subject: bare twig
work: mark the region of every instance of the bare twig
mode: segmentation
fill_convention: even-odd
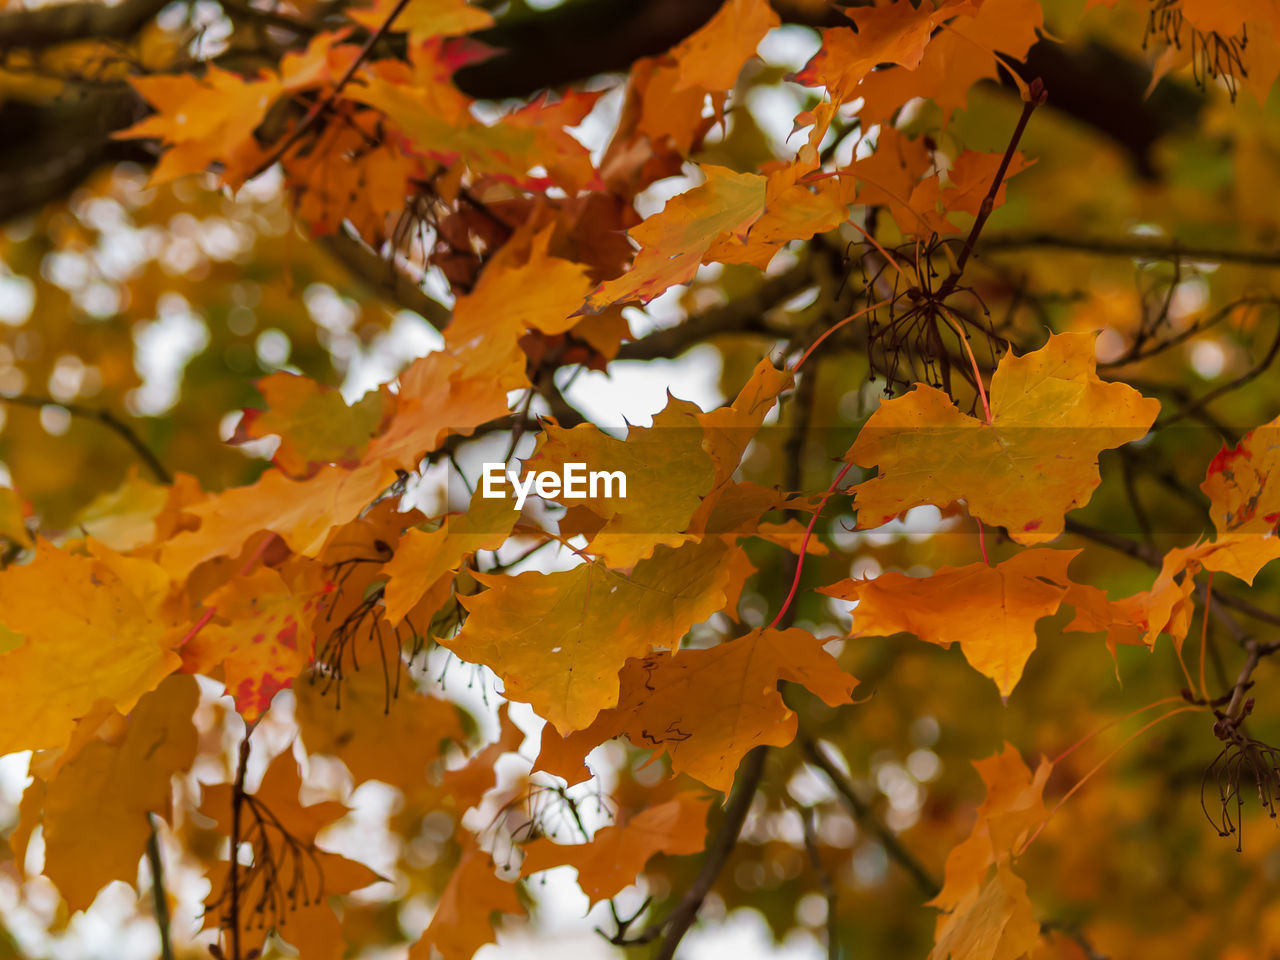
[[[828,960],[839,960],[840,950],[837,932],[837,889],[826,866],[821,860],[814,828],[814,808],[806,807],[801,813],[805,847],[827,905],[826,925],[827,951]]]
[[[990,237],[979,244],[979,249],[984,252],[990,251],[1047,248],[1075,251],[1103,256],[1120,256],[1146,260],[1172,260],[1180,258],[1192,261],[1245,264],[1259,266],[1280,267],[1280,252],[1268,251],[1231,250],[1182,244],[1178,241],[1157,243],[1145,238],[1123,239],[1086,238],[1042,233]]]
[[[762,745],[751,750],[744,759],[724,811],[724,816],[719,828],[708,847],[698,876],[675,907],[664,920],[649,927],[629,943],[647,943],[662,936],[655,960],[672,960],[679,943],[695,920],[702,905],[737,843],[747,814],[763,774],[769,747]]]
[[[1047,92],[1041,79],[1037,78],[1029,85],[1029,98],[1024,102],[1023,109],[987,195],[983,199],[977,216],[965,241],[953,270],[944,280],[938,292],[938,298],[943,299],[956,288],[981,233],[994,208],[995,201],[1019,142],[1035,109],[1047,100]]]
[[[333,105],[344,88],[407,5],[410,0],[399,0],[384,21],[369,36],[355,57],[327,95],[315,103],[291,132],[281,139],[268,155],[254,169],[249,179],[257,176],[269,169],[312,127],[323,113]]]
[[[874,815],[869,805],[858,793],[854,785],[818,745],[814,740],[806,736],[800,739],[802,749],[809,760],[825,774],[850,809],[859,825],[879,841],[889,857],[901,866],[912,878],[921,892],[929,899],[936,897],[941,890],[941,885],[902,843],[898,837]]]
[[[170,931],[170,918],[166,888],[156,825],[156,818],[154,814],[148,813],[149,832],[146,853],[152,880],[152,891],[155,916],[160,938],[160,960],[174,960]]]
[[[246,800],[245,785],[249,755],[249,732],[248,728],[240,744],[236,776],[232,792],[230,851],[228,882],[229,895],[228,920],[230,927],[230,960],[243,960],[240,941],[240,897],[238,856],[241,830],[241,813]]]
[[[753,292],[690,318],[678,325],[659,330],[621,346],[617,359],[633,360],[675,357],[696,344],[722,333],[756,333],[779,338],[789,337],[794,331],[765,318],[766,311],[813,284],[813,266],[807,258],[784,273],[765,279]]]
[[[152,451],[130,425],[118,418],[110,411],[77,404],[60,402],[51,398],[25,394],[0,395],[0,402],[38,409],[48,406],[58,406],[72,416],[97,421],[115,432],[125,440],[157,479],[166,484],[172,483],[172,476]]]
[[[1241,375],[1188,403],[1166,416],[1162,417],[1153,424],[1152,429],[1158,429],[1185,417],[1194,415],[1216,399],[1247,384],[1267,370],[1280,352],[1280,326],[1266,354]]]
[[[1041,924],[1042,933],[1059,932],[1074,942],[1080,949],[1088,960],[1109,960],[1108,956],[1097,950],[1083,933],[1073,925],[1057,921],[1046,921]]]

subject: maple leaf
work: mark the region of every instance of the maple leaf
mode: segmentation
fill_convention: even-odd
[[[38,537],[32,562],[8,569],[0,579],[0,622],[23,640],[0,654],[0,702],[4,703],[7,723],[0,727],[0,753],[64,746],[72,732],[74,722],[102,699],[125,713],[181,663],[173,649],[181,639],[181,627],[171,620],[163,606],[172,584],[167,571],[153,562],[123,556],[89,539],[87,557],[60,550]]]
[[[841,670],[833,657],[822,648],[825,641],[794,627],[787,630],[763,629],[710,648],[657,654],[629,661],[620,674],[621,690],[616,708],[604,710],[588,728],[562,736],[546,727],[536,769],[544,769],[573,783],[585,778],[583,757],[600,742],[624,734],[638,747],[664,750],[671,758],[673,771],[686,773],[717,790],[728,792],[742,757],[760,743],[783,747],[793,741],[797,726],[795,715],[783,702],[776,688],[780,679],[802,684],[831,707],[848,703],[858,680]]]
[[[120,486],[113,491],[99,495],[76,516],[76,526],[89,536],[114,550],[124,552],[152,542],[156,535],[156,520],[170,500],[171,488],[143,479],[135,466]]]
[[[577,869],[579,885],[593,903],[612,897],[634,882],[648,860],[657,854],[684,855],[699,852],[706,844],[706,816],[711,803],[710,798],[686,791],[663,803],[644,809],[624,823],[601,827],[587,844],[558,844],[545,836],[525,845],[520,875],[527,876],[559,865],[568,865]]]
[[[528,238],[528,251],[522,258],[518,252],[523,245],[514,238],[502,246],[471,293],[458,299],[446,335],[446,342],[456,350],[470,349],[498,339],[514,342],[531,329],[550,335],[564,334],[578,323],[575,313],[593,285],[584,265],[550,255],[549,250],[554,228],[549,226]]]
[[[930,98],[942,111],[945,120],[956,110],[966,108],[969,88],[982,79],[995,79],[1002,62],[1023,59],[1038,39],[1038,31],[1043,25],[1043,9],[1038,0],[974,0],[968,3],[955,5],[955,14],[929,41],[915,64],[873,72],[865,76],[856,92],[865,99],[862,109],[866,122],[881,122],[914,97]]]
[[[946,19],[976,10],[973,0],[948,0],[935,9],[932,4],[913,5],[909,0],[894,0],[888,5],[845,11],[857,28],[835,27],[824,30],[821,48],[795,77],[796,81],[809,86],[825,86],[834,101],[843,102],[855,96],[859,84],[880,64],[900,64],[912,70],[921,62],[933,30]]]
[[[974,764],[987,787],[987,796],[979,808],[977,820],[969,837],[950,852],[946,865],[946,883],[930,904],[948,913],[939,921],[932,960],[1018,960],[1039,938],[1040,927],[1034,918],[1024,882],[1010,868],[1021,847],[1049,815],[1043,803],[1043,790],[1054,765],[1042,758],[1033,776],[1014,747],[1006,742],[1004,752]]]
[[[470,113],[468,100],[450,83],[450,70],[438,39],[410,46],[411,72],[395,61],[378,61],[363,68],[360,86],[345,90],[344,96],[379,110],[396,127],[411,152],[450,165],[460,161],[474,173],[488,175],[523,188],[543,190],[554,183],[573,192],[591,183],[596,176],[587,150],[562,128],[582,120],[599,94],[579,93],[550,106],[543,102],[528,105],[490,125],[476,121]],[[531,172],[541,166],[555,179]]]
[[[585,563],[566,571],[547,574],[531,571],[514,576],[473,575],[487,589],[478,595],[460,598],[469,615],[459,634],[439,641],[464,660],[489,666],[504,682],[506,698],[527,702],[560,732],[586,728],[601,710],[618,703],[619,671],[629,658],[642,656],[655,648],[675,648],[688,629],[722,607],[733,569],[727,562],[735,548],[714,539],[673,549],[661,547],[624,577],[600,563]]]
[[[1275,536],[1280,517],[1280,456],[1277,452],[1280,422],[1278,418],[1248,432],[1234,448],[1224,446],[1209,465],[1201,490],[1210,498],[1210,515],[1218,534],[1214,542],[1220,548],[1204,558],[1204,566],[1212,570],[1224,570],[1250,584],[1263,566],[1280,555],[1280,537]],[[1278,479],[1276,484],[1269,481],[1274,471]]]
[[[851,180],[823,179],[814,184],[799,182],[807,175],[812,173],[817,165],[801,155],[796,162],[769,174],[763,212],[744,234],[731,233],[720,237],[708,249],[703,258],[726,263],[749,263],[762,269],[766,268],[780,249],[793,240],[807,239],[834,229],[848,219],[849,205],[856,201]]]
[[[694,88],[709,91],[724,91],[733,87],[744,62],[754,55],[759,43],[770,30],[780,25],[780,17],[765,0],[727,0],[717,12],[702,26],[673,49],[669,55],[676,61],[677,82],[673,85],[676,91]]]
[[[309,752],[332,755],[344,761],[357,784],[373,778],[393,785],[413,778],[412,771],[425,778],[428,764],[440,757],[442,741],[462,741],[463,733],[457,707],[451,702],[405,689],[392,699],[388,678],[371,664],[362,669],[346,673],[342,679],[340,708],[322,680],[313,680],[295,685],[299,732]]]
[[[474,848],[467,848],[464,853],[435,909],[431,922],[418,943],[412,947],[409,954],[410,960],[431,960],[433,947],[447,960],[469,960],[479,948],[495,940],[495,928],[491,920],[492,914],[524,914],[524,909],[517,896],[515,884],[500,879],[495,875],[493,862],[488,855]]]
[[[910,394],[881,403],[844,458],[863,467],[880,466],[879,475],[853,488],[860,528],[876,527],[925,502],[943,507],[963,498],[971,514],[984,522],[1005,527],[1015,543],[1032,544],[1048,541],[1062,533],[1065,513],[1086,503],[1100,482],[1096,456],[1100,450],[1117,447],[1144,436],[1159,410],[1159,403],[1122,383],[1105,383],[1096,376],[1092,333],[1052,335],[1045,347],[1017,358],[1011,351],[1002,358],[991,381],[991,423],[962,414],[945,393],[926,384],[916,384]]]
[[[425,454],[438,448],[449,434],[468,435],[479,425],[508,413],[507,392],[527,384],[523,356],[512,342],[507,350],[489,351],[483,344],[461,357],[446,351],[436,351],[414,361],[400,376],[395,408],[380,435],[375,437],[365,455],[366,465],[387,463],[405,471],[414,471]]]
[[[519,516],[509,498],[486,498],[480,490],[472,498],[468,510],[455,516],[447,516],[439,527],[432,531],[410,530],[405,533],[391,560],[381,568],[387,582],[384,598],[386,620],[397,625],[426,597],[440,594],[439,601],[443,601],[453,574],[478,550],[495,550],[506,540]]]
[[[256,385],[266,404],[266,410],[245,409],[230,442],[237,444],[274,435],[282,440],[271,461],[286,474],[299,480],[314,475],[323,465],[336,464],[349,468],[359,465],[364,452],[385,417],[391,399],[384,390],[371,391],[353,405],[347,405],[339,391],[294,374],[279,372],[259,381]]]
[[[408,33],[412,44],[417,45],[437,36],[452,36],[481,30],[494,24],[493,16],[486,10],[462,0],[411,0],[391,23],[395,31]],[[377,0],[372,5],[345,11],[349,18],[370,30],[376,30],[388,21],[397,4],[396,0]]]
[[[552,470],[563,475],[566,463],[587,464],[592,472],[621,473],[626,483],[626,497],[619,496],[615,485],[598,484],[595,495],[567,502],[586,508],[606,522],[589,537],[587,549],[602,558],[610,567],[626,568],[651,555],[657,545],[678,546],[694,537],[684,532],[712,484],[714,467],[704,448],[704,435],[698,420],[701,410],[693,403],[669,397],[666,408],[654,415],[651,427],[630,427],[625,439],[612,438],[590,423],[566,430],[552,424],[545,427],[546,440],[527,463],[528,470]]]
[[[188,769],[195,755],[197,734],[192,719],[198,700],[198,688],[192,677],[170,676],[151,692],[143,696],[125,722],[120,738],[91,740],[69,759],[48,784],[44,804],[45,871],[73,911],[88,908],[101,888],[114,879],[133,883],[151,831],[148,812],[169,815],[171,775]]]
[[[268,470],[255,484],[234,488],[182,508],[183,517],[199,522],[197,528],[180,533],[164,544],[159,555],[163,567],[178,576],[187,576],[202,563],[215,558],[238,555],[253,536],[266,530],[279,534],[295,552],[312,557],[320,551],[331,531],[352,520],[395,479],[394,468],[381,462],[370,462],[350,471],[336,466],[323,467],[307,480],[294,480],[277,470]]]
[[[239,713],[250,722],[266,711],[276,693],[291,686],[294,679],[312,660],[315,642],[309,624],[320,594],[318,580],[310,596],[305,586],[297,591],[275,570],[260,568],[250,575],[233,580],[209,595],[205,603],[215,614],[181,650],[185,671],[208,674],[215,666],[222,666],[228,693],[232,695]]]
[[[966,896],[942,924],[929,960],[1017,960],[1035,945],[1040,936],[1040,924],[1035,918],[1024,881],[1004,863],[994,868],[989,878],[977,889]]]
[[[130,76],[129,83],[158,113],[112,135],[118,139],[160,139],[167,147],[149,179],[153,185],[187,174],[204,172],[213,163],[224,163],[229,169],[225,179],[234,183],[250,170],[260,152],[252,133],[261,124],[270,106],[284,90],[279,77],[265,70],[260,80],[248,80],[210,63],[202,79],[187,75],[147,77]]]
[[[629,231],[629,237],[641,246],[632,269],[618,278],[604,282],[591,293],[582,309],[586,312],[596,312],[613,303],[634,300],[646,303],[672,286],[692,279],[712,243],[724,235],[742,235],[763,213],[766,195],[766,178],[753,174],[740,174],[719,166],[704,164],[699,168],[706,178],[704,182],[672,198],[663,209]]]
[[[1071,585],[1066,566],[1081,552],[1031,548],[993,567],[981,562],[958,568],[942,567],[928,577],[910,577],[891,570],[872,580],[847,580],[819,589],[824,594],[857,603],[851,636],[887,636],[904,631],[945,648],[957,641],[970,665],[994,681],[1005,701],[1020,679],[1025,664],[1036,644],[1035,622],[1056,612]]]

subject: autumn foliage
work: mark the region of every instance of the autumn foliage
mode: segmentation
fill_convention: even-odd
[[[1280,14],[1263,0],[809,0],[533,5],[438,0],[96,5],[0,9],[0,124],[33,115],[31,149],[1,148],[0,406],[0,775],[0,957],[68,955],[87,943],[80,910],[115,932],[103,956],[124,956],[125,929],[143,921],[151,957],[500,957],[505,942],[551,944],[566,913],[596,949],[666,960],[746,916],[760,939],[827,956],[958,960],[1241,959],[1280,956],[1280,908],[1273,895],[1279,845],[1280,735],[1273,654],[1280,652],[1280,395],[1276,388]],[[583,492],[513,486],[577,466],[615,479]],[[490,496],[482,464],[498,464],[504,492]],[[651,404],[624,384],[656,385]]]

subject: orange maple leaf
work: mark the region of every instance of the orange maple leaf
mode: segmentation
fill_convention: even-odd
[[[825,595],[857,602],[851,636],[887,636],[904,631],[945,648],[957,641],[970,664],[995,682],[1003,700],[1012,692],[1036,643],[1035,622],[1056,612],[1070,585],[1066,567],[1081,552],[1031,548],[993,567],[981,562],[958,568],[942,567],[927,577],[910,577],[892,570],[874,579],[848,580],[819,589]]]

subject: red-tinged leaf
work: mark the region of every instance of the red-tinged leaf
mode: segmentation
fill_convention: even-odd
[[[266,711],[276,693],[291,686],[293,681],[312,660],[314,640],[309,624],[320,594],[296,593],[275,570],[261,568],[247,576],[237,577],[207,597],[204,604],[215,614],[181,650],[185,671],[208,674],[221,665],[227,689],[234,699],[237,711],[250,722]]]

